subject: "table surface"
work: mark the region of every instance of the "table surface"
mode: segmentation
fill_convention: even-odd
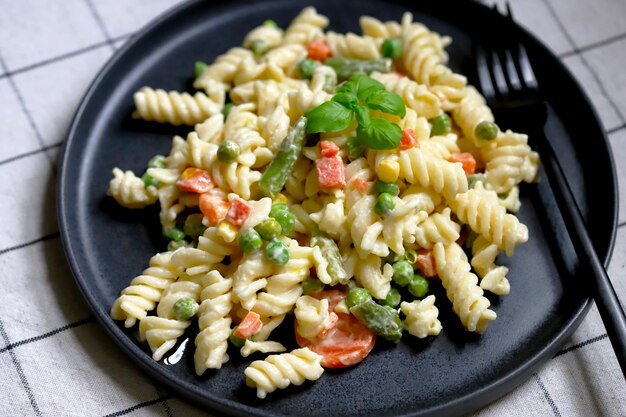
[[[55,188],[58,154],[74,111],[91,80],[114,52],[148,21],[179,2],[172,0],[131,1],[123,0],[79,0],[56,2],[22,0],[2,2],[0,17],[0,127],[0,173],[1,217],[6,228],[0,235],[0,278],[3,290],[0,294],[0,414],[8,416],[209,416],[204,411],[174,395],[144,374],[113,342],[98,325],[74,283],[61,246],[55,212]],[[610,140],[616,162],[620,194],[619,229],[609,273],[623,305],[626,296],[626,98],[626,2],[622,0],[519,0],[510,2],[517,20],[546,43],[579,80],[597,109]],[[626,385],[595,306],[564,347],[522,386],[474,414],[480,416],[626,416]]]

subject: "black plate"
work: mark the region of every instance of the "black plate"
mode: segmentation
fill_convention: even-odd
[[[396,416],[457,415],[471,411],[503,395],[528,378],[537,367],[555,353],[582,320],[590,304],[585,285],[578,284],[577,262],[545,181],[524,188],[523,208],[518,216],[531,230],[530,241],[517,249],[514,258],[501,260],[510,267],[511,295],[490,298],[498,317],[481,337],[464,333],[440,289],[435,289],[445,331],[426,343],[407,336],[397,347],[380,343],[362,364],[342,371],[329,371],[318,381],[269,395],[265,401],[256,400],[253,390],[245,387],[243,371],[250,360],[234,359],[220,370],[198,378],[193,371],[193,338],[179,362],[170,365],[154,362],[133,333],[125,330],[107,316],[110,307],[122,288],[146,266],[151,255],[164,249],[156,209],[133,211],[120,208],[105,195],[114,165],[141,173],[151,155],[168,152],[172,134],[188,130],[132,121],[129,116],[133,110],[132,93],[143,85],[189,91],[194,61],[210,61],[229,47],[240,44],[246,32],[270,17],[284,28],[305,4],[285,0],[269,2],[252,1],[224,3],[198,1],[184,4],[156,20],[122,48],[103,69],[86,94],[71,126],[62,158],[58,190],[58,213],[65,250],[79,287],[105,329],[123,349],[149,373],[179,393],[221,414],[264,416]],[[555,111],[548,128],[584,214],[600,257],[607,262],[613,246],[617,214],[617,190],[612,157],[598,119],[583,92],[557,58],[528,33],[523,32],[532,59],[540,64],[537,73]],[[413,11],[416,19],[455,40],[449,49],[452,67],[474,79],[471,46],[475,28],[501,21],[499,15],[475,2],[346,0],[316,0],[308,2],[331,19],[331,30],[358,32],[358,16],[365,14],[397,21],[405,10]]]

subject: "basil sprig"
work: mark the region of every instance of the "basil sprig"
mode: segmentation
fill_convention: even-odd
[[[398,125],[379,117],[370,117],[370,111],[375,110],[401,117],[405,116],[406,110],[403,100],[396,94],[386,90],[383,84],[365,75],[355,75],[347,82],[337,89],[332,99],[310,110],[305,114],[308,119],[307,133],[336,132],[343,130],[350,126],[355,115],[358,124],[357,129],[357,136],[362,145],[368,148],[380,150],[396,148],[401,142],[402,132]]]

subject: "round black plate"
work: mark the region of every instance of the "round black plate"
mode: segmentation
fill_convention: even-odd
[[[269,17],[284,28],[305,4],[286,1],[193,2],[184,4],[152,23],[119,51],[103,69],[86,94],[69,132],[61,162],[58,192],[58,211],[65,250],[79,286],[101,323],[119,345],[148,372],[181,394],[219,413],[243,416],[396,416],[457,415],[471,411],[499,397],[525,380],[542,362],[552,356],[579,324],[591,303],[584,285],[578,284],[577,262],[546,182],[524,187],[523,208],[518,216],[530,229],[530,241],[517,249],[514,257],[500,261],[510,267],[511,295],[490,298],[498,317],[481,337],[463,332],[440,288],[435,289],[445,331],[429,342],[407,337],[397,346],[379,342],[370,356],[358,366],[339,371],[330,370],[318,381],[271,394],[264,402],[256,399],[253,390],[245,387],[244,369],[250,360],[237,359],[237,355],[220,370],[197,377],[193,370],[193,328],[188,333],[189,343],[179,362],[155,363],[132,331],[126,331],[108,317],[109,308],[123,287],[146,266],[151,255],[164,249],[156,209],[135,211],[123,209],[105,195],[114,165],[141,173],[151,155],[168,152],[173,134],[188,130],[134,121],[129,117],[133,109],[132,93],[144,85],[179,90],[190,90],[194,61],[210,61],[229,47],[241,44],[244,34]],[[581,89],[553,55],[533,37],[523,32],[541,84],[555,111],[547,129],[573,187],[600,257],[608,261],[616,230],[617,196],[614,168],[609,146],[593,110]],[[397,21],[405,10],[413,11],[416,19],[454,40],[449,50],[452,67],[474,79],[471,44],[475,29],[502,19],[491,10],[474,2],[433,1],[315,0],[308,2],[330,18],[333,31],[358,31],[358,16],[365,14]]]

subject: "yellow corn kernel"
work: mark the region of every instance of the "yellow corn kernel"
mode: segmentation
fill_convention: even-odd
[[[284,203],[285,205],[288,201],[286,196],[281,193],[277,195],[273,201],[273,204]]]
[[[393,183],[397,181],[399,176],[400,168],[399,163],[392,159],[386,159],[380,163],[377,170],[377,174],[380,180],[387,183]]]
[[[217,235],[223,238],[225,242],[230,243],[234,241],[238,235],[239,229],[238,227],[225,220],[219,222],[217,229]]]

